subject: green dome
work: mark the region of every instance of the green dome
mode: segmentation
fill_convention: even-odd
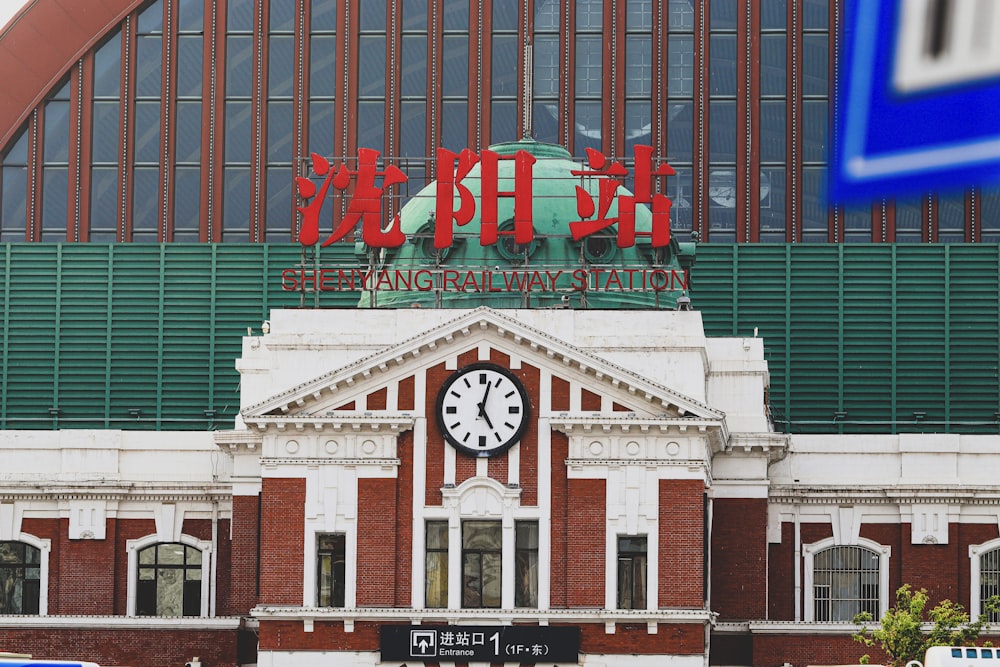
[[[586,168],[561,146],[526,140],[492,145],[489,149],[502,156],[511,156],[521,149],[537,158],[532,168],[532,218],[534,238],[528,245],[518,246],[502,232],[513,229],[514,198],[500,196],[498,204],[500,241],[487,247],[480,244],[481,164],[475,165],[461,183],[474,197],[477,211],[465,226],[454,225],[453,245],[439,251],[434,248],[434,219],[437,196],[434,181],[409,200],[399,213],[401,227],[408,240],[402,247],[368,255],[376,260],[370,288],[363,293],[359,307],[416,307],[473,308],[484,304],[497,308],[530,308],[559,306],[613,309],[675,309],[677,297],[687,295],[685,269],[693,262],[693,244],[671,244],[654,252],[649,237],[637,234],[651,230],[652,214],[645,205],[635,205],[636,246],[621,249],[616,246],[617,224],[579,241],[573,241],[568,223],[578,220],[576,187],[586,188],[597,206],[600,179],[571,174]],[[499,192],[510,191],[514,186],[514,160],[499,160]],[[616,217],[619,197],[631,194],[620,185],[607,217]],[[460,207],[457,191],[453,209]]]

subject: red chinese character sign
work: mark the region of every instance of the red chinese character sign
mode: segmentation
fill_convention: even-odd
[[[487,149],[479,155],[468,149],[458,153],[441,148],[436,156],[437,178],[435,189],[434,226],[434,248],[449,248],[454,242],[455,229],[468,225],[479,212],[479,243],[484,246],[496,245],[503,235],[511,235],[515,244],[524,245],[534,240],[533,205],[535,155],[520,149],[510,155],[502,155]],[[303,217],[298,239],[301,244],[326,246],[348,237],[361,223],[361,239],[372,248],[394,248],[402,246],[407,240],[396,215],[387,229],[382,227],[382,204],[387,189],[407,182],[407,176],[394,164],[379,169],[380,152],[372,149],[359,149],[356,169],[351,169],[345,164],[332,165],[321,156],[311,154],[311,172],[322,179],[319,187],[310,177],[296,177],[296,188],[300,198],[308,203],[298,208]],[[621,162],[610,162],[599,152],[588,148],[587,168],[570,171],[584,183],[593,186],[596,180],[596,203],[590,191],[581,185],[576,186],[576,210],[581,219],[566,222],[572,238],[577,241],[611,228],[616,227],[616,243],[619,248],[634,247],[637,236],[649,236],[652,248],[662,248],[670,244],[670,211],[672,202],[666,195],[653,193],[655,180],[676,173],[667,163],[653,168],[652,147],[636,146],[633,151],[635,192],[629,195],[620,188],[629,172]],[[347,197],[346,214],[320,244],[321,211],[327,198]],[[513,228],[502,230],[499,224],[500,201],[504,199],[513,199]],[[650,231],[636,230],[636,204],[649,206],[652,214]],[[502,179],[510,182],[510,189],[501,189],[500,164],[505,161],[513,162],[513,177]],[[478,203],[468,183],[478,177],[480,193]],[[617,204],[617,215],[611,215],[612,208]],[[473,176],[474,168],[478,165],[478,176]]]

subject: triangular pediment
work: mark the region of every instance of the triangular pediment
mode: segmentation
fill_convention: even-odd
[[[587,391],[607,397],[606,403],[615,405],[614,419],[678,419],[715,422],[724,420],[724,414],[699,401],[521,322],[497,310],[482,306],[342,367],[336,368],[245,408],[242,412],[244,422],[262,427],[273,422],[328,422],[387,423],[400,429],[416,415],[405,410],[382,410],[356,406],[359,400],[414,375],[422,369],[455,359],[471,350],[494,350],[521,363],[548,369],[552,377],[581,384]],[[593,413],[582,409],[571,413],[560,410],[558,417],[565,418]]]

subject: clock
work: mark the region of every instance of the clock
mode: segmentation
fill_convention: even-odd
[[[446,380],[439,391],[436,407],[436,416],[441,431],[448,442],[460,451],[478,457],[491,457],[502,453],[521,438],[529,423],[530,404],[526,390],[518,378],[506,368],[490,363],[475,363],[458,370]]]

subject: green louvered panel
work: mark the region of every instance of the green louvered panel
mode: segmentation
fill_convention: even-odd
[[[833,422],[833,413],[840,404],[839,375],[841,312],[840,264],[839,245],[812,245],[795,248],[790,257],[790,279],[788,286],[790,307],[788,323],[788,362],[786,414],[790,422],[787,428],[792,431],[806,430],[818,433],[837,432],[837,427]]]
[[[840,277],[842,297],[840,334],[842,348],[838,362],[842,375],[839,406],[828,406],[834,408],[824,417],[837,420],[839,428],[848,433],[862,433],[891,428],[887,422],[891,413],[886,407],[892,394],[893,340],[893,259],[891,246],[843,246]]]
[[[109,426],[116,428],[154,428],[159,420],[162,374],[163,312],[164,250],[159,246],[138,246],[124,245],[114,249],[111,261],[112,303],[110,360],[112,381],[108,403]]]
[[[948,385],[950,396],[950,416],[956,430],[969,433],[998,433],[997,412],[1000,407],[998,392],[998,321],[1000,321],[998,271],[1000,260],[997,245],[985,245],[950,246],[949,333],[949,354]]]
[[[896,246],[896,350],[894,415],[900,429],[919,432],[940,431],[949,419],[949,407],[947,378],[948,362],[948,323],[949,311],[947,283],[947,248],[943,246],[928,246],[918,247]]]
[[[5,336],[4,395],[3,428],[51,428],[52,422],[49,409],[55,405],[56,393],[56,372],[59,362],[57,351],[57,309],[59,277],[58,260],[58,246],[35,245],[22,252],[11,254],[8,267],[9,287]]]
[[[164,335],[159,344],[162,350],[158,401],[161,426],[167,428],[184,428],[180,425],[192,422],[203,428],[207,427],[205,411],[212,408],[210,398],[213,387],[212,361],[209,355],[213,331],[212,310],[212,246],[185,245],[164,245],[162,294]]]
[[[104,428],[107,424],[106,400],[111,384],[108,361],[109,335],[108,322],[111,316],[110,292],[109,287],[111,247],[101,245],[86,245],[60,246],[60,285],[58,321],[58,366],[56,370],[57,390],[53,405],[58,407],[58,425],[65,428]]]

